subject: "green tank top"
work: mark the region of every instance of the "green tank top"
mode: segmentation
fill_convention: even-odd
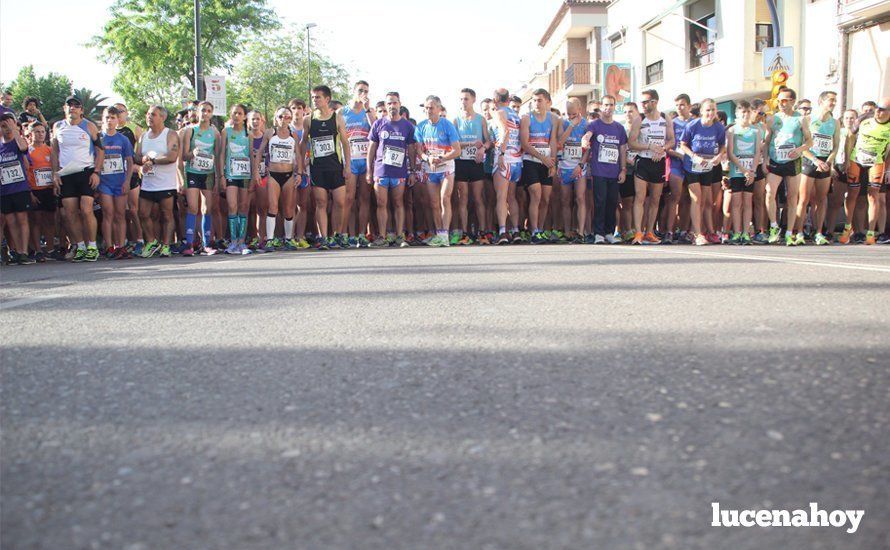
[[[823,121],[817,118],[811,119],[810,125],[810,129],[813,139],[813,147],[809,150],[817,157],[824,160],[830,155],[834,148],[834,143],[833,139],[837,125],[837,122],[831,115],[827,120]]]
[[[207,130],[201,131],[199,125],[193,125],[190,146],[193,157],[186,165],[186,172],[197,174],[212,174],[215,170],[215,134],[214,129],[211,125]]]
[[[754,126],[743,129],[739,126],[734,126],[733,131],[734,136],[733,143],[733,153],[742,165],[750,170],[754,170],[754,160],[759,132],[758,128]],[[740,177],[744,177],[744,173],[738,169],[735,163],[730,162],[730,167],[729,174],[731,178]]]
[[[852,160],[861,165],[868,167],[883,163],[884,155],[890,142],[890,121],[880,124],[873,118],[869,118],[861,122],[855,146],[852,152]]]
[[[246,127],[236,133],[232,127],[227,126],[225,129],[226,135],[225,167],[224,171],[226,179],[231,180],[243,180],[250,179],[251,175],[250,160],[250,140],[247,133]]]
[[[777,163],[785,163],[797,161],[788,156],[792,150],[801,146],[803,142],[803,135],[800,115],[797,112],[789,116],[779,112],[774,115],[773,129],[772,138],[769,145],[769,153],[770,159]]]

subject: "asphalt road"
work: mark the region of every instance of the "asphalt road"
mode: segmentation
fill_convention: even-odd
[[[888,548],[890,532],[890,247],[652,247],[528,246],[356,251],[10,267],[0,270],[1,377],[0,530],[3,548],[239,548],[646,548]],[[836,528],[712,528],[711,502],[735,509],[784,508],[865,509],[858,533]]]

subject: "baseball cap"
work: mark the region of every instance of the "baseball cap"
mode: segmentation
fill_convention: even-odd
[[[82,102],[80,98],[74,95],[70,96],[68,96],[65,101],[65,104],[68,105],[72,103],[74,103],[82,107]]]

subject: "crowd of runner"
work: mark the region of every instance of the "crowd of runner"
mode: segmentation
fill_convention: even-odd
[[[417,124],[395,91],[383,100],[372,104],[368,82],[358,81],[346,105],[335,102],[327,85],[311,89],[311,109],[299,98],[276,110],[272,121],[240,104],[233,105],[224,123],[209,102],[196,102],[173,118],[162,105],[148,108],[144,130],[132,122],[123,103],[105,108],[97,124],[85,117],[81,100],[73,95],[64,102],[64,118],[50,127],[39,109],[39,98],[27,98],[16,116],[7,93],[0,108],[0,169],[4,263],[28,264],[52,259],[73,261],[203,255],[339,248],[573,243],[578,244],[783,244],[787,246],[890,242],[887,220],[890,141],[890,97],[835,115],[837,94],[826,90],[814,102],[798,98],[790,87],[779,92],[775,113],[762,100],[738,101],[731,126],[712,98],[694,103],[686,93],[675,97],[671,113],[662,112],[656,90],[643,91],[640,103],[618,105],[611,95],[586,104],[570,98],[563,112],[555,108],[546,89],[533,92],[529,113],[520,114],[522,100],[501,88],[478,104],[474,90],[461,89],[459,111],[449,119],[439,98],[431,94],[422,105],[426,117]]]

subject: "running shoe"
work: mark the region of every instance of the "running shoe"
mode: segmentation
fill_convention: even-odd
[[[342,249],[346,249],[350,248],[350,245],[347,234],[340,234],[335,236],[336,244]]]
[[[636,234],[633,230],[626,230],[622,236],[621,234],[621,241],[627,243],[631,243],[631,242],[634,238]]]
[[[704,234],[699,234],[695,237],[694,241],[694,245],[697,246],[701,246],[708,245],[709,243]]]
[[[605,236],[605,240],[607,244],[620,244],[621,242],[620,237],[619,237],[614,234],[609,234]]]
[[[43,251],[39,251],[34,255],[35,262],[40,263],[45,263],[46,261],[46,256]]]
[[[872,245],[876,244],[877,240],[876,239],[876,235],[874,231],[868,231],[864,242],[867,245]]]
[[[436,234],[430,241],[428,245],[432,247],[446,247],[451,246],[448,237]]]
[[[296,240],[292,238],[287,240],[284,243],[284,248],[289,251],[294,251],[298,249],[298,244]]]
[[[642,239],[642,244],[647,245],[653,245],[660,244],[662,241],[656,237],[657,236],[650,231],[645,234]]]
[[[565,243],[566,241],[565,235],[561,231],[557,230],[550,231],[549,239],[550,243],[557,244]]]
[[[733,237],[729,234],[725,232],[721,232],[719,235],[720,239],[720,244],[731,244],[730,242],[732,238]]]
[[[505,245],[510,244],[511,240],[509,235],[505,232],[499,234],[497,242],[497,245]]]
[[[301,250],[303,250],[311,248],[311,246],[309,242],[306,238],[302,238],[297,241],[297,248]]]
[[[593,239],[593,244],[605,244],[607,241],[608,235],[606,238],[602,235],[596,234]],[[614,236],[611,237],[614,239]]]
[[[189,245],[191,246],[188,246],[180,252],[181,255],[186,257],[190,257],[194,256],[195,252],[193,246]]]
[[[163,244],[165,245],[160,246],[160,248],[159,257],[164,258],[170,258],[172,253],[171,248],[169,245]]]
[[[349,248],[359,248],[358,240],[356,237],[350,236],[347,239],[347,241]]]
[[[543,244],[548,242],[543,233],[539,231],[533,233],[530,240],[531,244]]]
[[[814,244],[818,246],[821,246],[830,244],[829,240],[821,233],[817,233],[814,238]]]
[[[253,250],[246,246],[243,243],[239,245],[239,253],[242,255],[248,255],[254,252]]]
[[[277,248],[274,242],[275,241],[271,239],[267,239],[264,244],[263,248],[261,249],[265,252],[270,253],[275,252],[276,248]]]
[[[865,242],[866,238],[866,234],[859,232],[855,232],[851,238],[851,241],[855,244],[861,244]]]
[[[641,245],[643,242],[643,233],[638,231],[634,232],[632,240],[630,244],[633,245]]]
[[[768,235],[764,232],[758,232],[753,239],[753,243],[756,244],[767,244],[768,240]]]
[[[769,236],[767,240],[768,244],[774,244],[778,242],[780,238],[780,227],[770,227]]]
[[[744,245],[752,245],[752,239],[749,233],[745,232],[741,234],[741,244]]]
[[[136,242],[131,252],[135,256],[142,256],[143,250],[144,252],[145,243],[143,242]]]
[[[129,259],[133,258],[131,254],[125,247],[120,247],[122,248],[118,248],[116,254],[114,258],[116,260]]]
[[[711,232],[713,233],[706,234],[706,238],[710,244],[721,244],[721,238],[719,234]]]
[[[319,236],[316,240],[315,245],[315,249],[321,251],[329,250],[328,238]]]
[[[798,232],[795,237],[795,245],[805,245],[805,237],[803,233],[802,232]]]
[[[77,262],[81,262],[85,261],[86,257],[86,249],[77,248],[73,250],[74,255],[70,261]]]
[[[370,242],[367,237],[363,234],[357,237],[357,247],[360,248],[368,248],[370,244]]]
[[[786,247],[787,246],[797,246],[797,242],[794,236],[792,235],[786,235],[785,240]]]
[[[201,252],[205,255],[210,256],[214,255],[218,252],[215,248],[209,247],[204,247],[203,251]]]
[[[460,237],[456,244],[462,246],[467,246],[472,245],[474,241],[467,235],[465,234]]]
[[[234,242],[231,242],[227,248],[226,246],[224,253],[227,254],[232,255],[239,254],[240,252],[238,246],[238,244]]]
[[[890,244],[890,234],[886,233],[883,233],[877,237],[877,244]],[[38,258],[37,262],[41,261]],[[40,253],[38,253],[38,257],[39,257]]]
[[[450,236],[448,237],[449,239],[449,244],[453,246],[457,245],[460,239],[460,235],[455,231],[456,232],[451,232]]]
[[[667,232],[661,240],[660,244],[664,245],[668,245],[673,244],[674,235],[673,232]]]
[[[476,241],[476,244],[481,245],[490,245],[491,243],[489,238],[487,234],[483,233]]]
[[[404,234],[401,234],[395,238],[394,246],[396,246],[402,248],[407,248],[411,245],[407,242],[404,236]]]
[[[387,243],[385,238],[381,236],[379,236],[373,240],[370,244],[370,247],[377,248],[386,247]]]
[[[510,236],[512,244],[520,244],[523,242],[523,238],[520,232],[516,231],[513,231]]]
[[[17,254],[16,263],[19,265],[30,265],[36,263],[36,260],[32,258],[27,254]],[[97,253],[98,255],[98,250]]]
[[[111,246],[112,247],[107,247],[103,254],[104,255],[106,259],[112,259],[114,255],[115,251],[115,247]]]
[[[741,245],[742,243],[741,234],[736,232],[731,235],[728,241],[728,244],[733,245]]]

